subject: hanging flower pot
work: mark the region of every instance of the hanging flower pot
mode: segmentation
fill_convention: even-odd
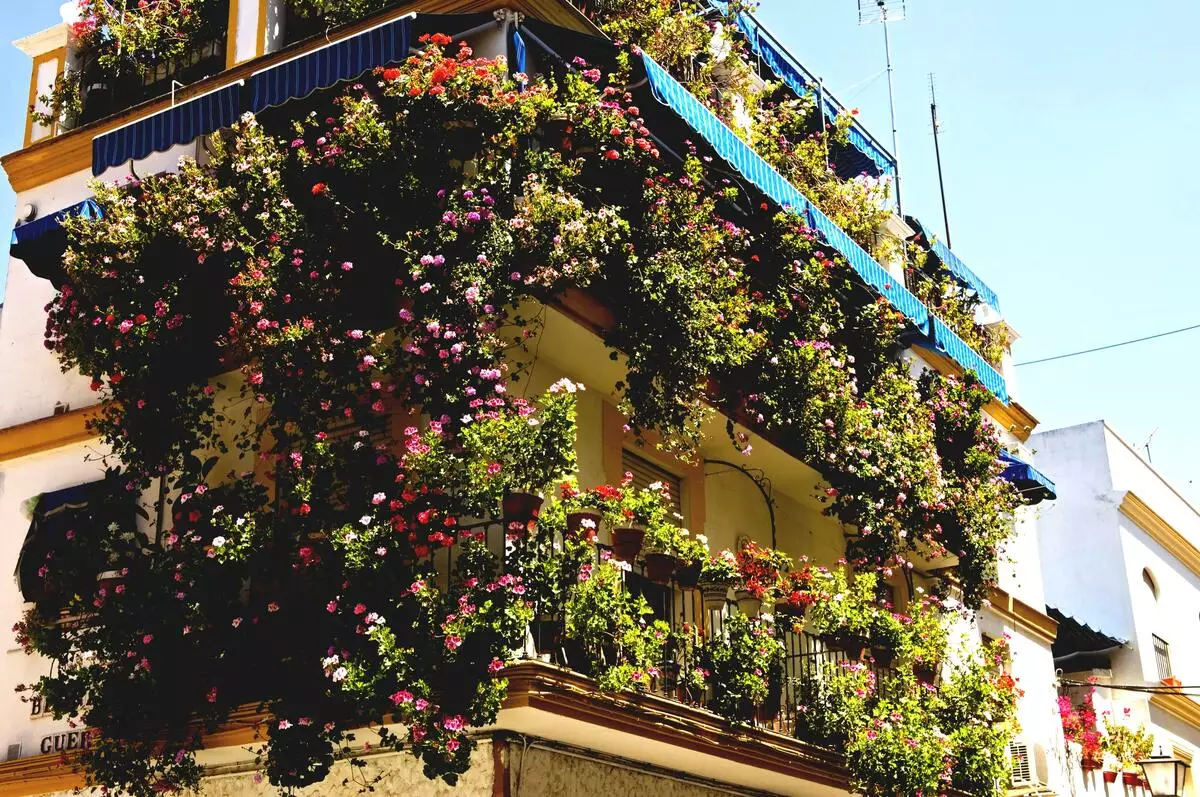
[[[748,617],[757,617],[761,611],[762,599],[749,590],[740,588],[735,590],[735,599],[737,600],[739,611]]]
[[[1141,777],[1139,773],[1133,772],[1122,772],[1122,781],[1124,785],[1135,787],[1141,785]]]
[[[568,536],[572,539],[586,539],[590,541],[595,541],[602,518],[601,513],[591,510],[579,510],[566,513],[566,523]]]
[[[777,615],[795,618],[803,616],[808,605],[800,598],[798,594],[794,593],[787,595],[782,595],[775,603],[774,610]]]
[[[631,563],[636,559],[642,548],[645,533],[643,529],[632,527],[625,527],[612,530],[612,548],[613,556],[620,560]]]
[[[829,649],[846,653],[851,660],[859,661],[866,657],[869,647],[869,640],[865,636],[839,631],[825,637],[825,643]]]
[[[706,582],[700,581],[699,586],[701,591],[704,608],[709,611],[718,611],[724,608],[729,587],[726,583]]]
[[[522,528],[526,531],[532,531],[544,499],[540,495],[524,491],[513,491],[505,493],[502,503],[502,512],[506,528],[510,533],[515,527]]]
[[[669,583],[676,570],[678,563],[677,559],[672,555],[656,552],[645,553],[645,575],[647,579],[655,583],[664,585]]]
[[[914,664],[914,675],[920,683],[927,686],[935,686],[940,669],[940,663],[923,663]]]
[[[1086,758],[1083,758],[1081,762],[1081,768],[1086,771],[1091,770],[1097,770],[1101,768],[1102,762],[1098,760]]]
[[[888,646],[872,645],[871,650],[871,655],[880,666],[887,667],[892,664],[896,656],[895,651],[892,647]]]
[[[679,564],[676,570],[675,575],[676,581],[680,589],[689,591],[697,588],[701,566],[699,562],[690,562],[692,563]]]
[[[1103,773],[1103,778],[1106,783],[1115,783],[1116,779],[1118,773],[1113,770],[1108,770]]]

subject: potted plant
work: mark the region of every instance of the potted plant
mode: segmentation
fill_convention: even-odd
[[[926,685],[933,685],[936,681],[946,654],[948,642],[948,631],[943,619],[940,605],[935,599],[927,597],[914,604],[910,604],[910,614],[902,620],[904,633],[896,652],[911,664],[918,681]]]
[[[814,576],[817,595],[808,613],[807,626],[810,632],[822,637],[829,649],[846,652],[853,660],[863,659],[869,647],[871,630],[878,610],[875,604],[876,578],[872,573],[857,573],[852,584],[848,579],[846,569],[827,570],[822,567]]]
[[[684,590],[692,590],[697,588],[702,565],[709,556],[708,538],[703,534],[691,535],[687,529],[680,529],[678,557],[679,561],[675,575],[678,586]]]
[[[813,588],[812,568],[808,565],[806,560],[802,560],[802,566],[798,569],[792,570],[784,574],[780,578],[775,596],[774,611],[777,615],[796,618],[802,617],[813,599]]]
[[[905,620],[909,619],[886,609],[881,609],[874,613],[870,633],[871,654],[877,663],[885,667],[890,666],[902,648],[906,632]]]
[[[702,593],[705,610],[718,611],[724,608],[729,589],[738,581],[738,569],[736,555],[728,549],[724,549],[705,560],[700,573],[698,585]]]
[[[659,674],[670,635],[670,628],[660,620],[651,620],[652,611],[644,597],[630,593],[624,586],[624,573],[628,565],[613,559],[603,559],[597,564],[584,566],[565,608],[567,637],[580,643],[588,671],[603,691],[618,691],[631,688],[647,689]]]
[[[651,523],[647,528],[643,544],[646,579],[658,584],[668,584],[676,571],[682,538],[679,527],[662,519]]]
[[[1122,721],[1117,721],[1106,715],[1104,722],[1105,735],[1104,744],[1105,751],[1114,758],[1122,774],[1122,783],[1127,786],[1138,786],[1141,782],[1141,776],[1137,768],[1137,762],[1153,754],[1153,737],[1142,725],[1135,729]],[[1127,720],[1130,712],[1127,708],[1124,713]]]
[[[774,684],[778,683],[781,676],[785,651],[782,643],[776,638],[772,624],[761,619],[738,614],[730,617],[726,622],[724,635],[707,643],[703,649],[702,666],[712,674],[709,680],[712,692],[709,707],[730,721],[747,722],[755,718],[761,708],[767,704]],[[769,722],[773,716],[759,716]]]
[[[620,517],[619,524],[611,529],[613,555],[622,561],[633,562],[641,551],[644,541],[646,530],[649,526],[667,522],[669,507],[666,496],[660,483],[653,484],[644,489],[631,487],[632,475],[627,473],[622,483],[622,490],[617,509]]]
[[[780,582],[781,572],[790,569],[792,563],[790,557],[779,551],[760,545],[752,540],[746,542],[739,550],[737,554],[739,581],[735,588],[735,595],[741,612],[753,617],[759,613],[764,598],[775,593]]]
[[[602,485],[581,491],[574,477],[560,483],[560,494],[566,521],[566,534],[571,539],[585,539],[590,542],[596,542],[601,523],[606,516],[612,518],[617,516],[617,508],[621,495],[621,489],[608,485]]]

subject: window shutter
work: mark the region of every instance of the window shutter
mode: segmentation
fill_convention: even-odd
[[[669,492],[671,511],[676,515],[678,524],[682,524],[682,508],[681,497],[682,479],[678,476],[648,460],[628,450],[624,450],[622,456],[622,467],[624,471],[633,475],[633,486],[645,489],[652,483],[661,482]]]

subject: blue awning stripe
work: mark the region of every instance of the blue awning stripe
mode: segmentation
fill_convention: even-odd
[[[819,81],[801,65],[781,43],[748,12],[739,12],[736,17],[736,23],[748,42],[752,50],[771,70],[774,74],[798,96],[804,96],[817,92]],[[848,131],[850,143],[873,164],[878,176],[894,176],[896,171],[895,158],[875,141],[855,122]],[[822,112],[826,118],[835,118],[849,110],[826,91],[821,91],[823,105]],[[723,11],[727,10],[727,4],[722,0],[710,0],[711,4]]]
[[[98,176],[111,167],[133,160],[140,160],[155,152],[165,151],[176,145],[188,143],[201,136],[231,125],[239,116],[241,104],[241,83],[236,83],[184,102],[160,113],[93,138],[93,175]]]
[[[964,368],[975,372],[981,383],[991,391],[1001,403],[1007,405],[1009,401],[1005,380],[995,369],[943,322],[932,314],[930,318],[932,330],[931,337],[936,349],[942,351]]]
[[[250,110],[256,113],[266,109],[358,77],[370,69],[399,62],[407,58],[411,39],[412,19],[410,15],[392,21],[274,66],[253,75],[250,80]]]
[[[1028,463],[1021,459],[1007,452],[1002,451],[1000,455],[1000,461],[1005,467],[1001,474],[1002,478],[1012,483],[1034,503],[1047,499],[1054,500],[1057,496],[1057,489],[1055,483]]]
[[[525,74],[527,67],[527,47],[518,29],[514,29],[512,35],[512,40],[514,49],[515,59],[514,63],[516,72]]]
[[[34,243],[48,234],[60,230],[64,219],[73,216],[81,216],[85,218],[103,218],[103,210],[91,197],[50,215],[44,216],[14,228],[11,237],[12,255],[21,258],[20,250],[23,246]]]
[[[643,52],[642,57],[650,85],[657,99],[671,108],[707,141],[720,156],[775,202],[804,216],[809,226],[818,231],[829,245],[845,258],[866,284],[887,298],[891,304],[908,318],[921,333],[931,338],[936,346],[966,369],[975,371],[984,385],[1005,405],[1009,401],[1004,378],[944,324],[931,315],[923,303],[895,279],[862,248],[711,112],[696,98],[648,55]]]
[[[997,295],[943,243],[939,240],[915,217],[907,216],[906,220],[925,239],[924,244],[929,250],[951,273],[959,282],[975,292],[983,302],[1000,312],[1000,304]]]

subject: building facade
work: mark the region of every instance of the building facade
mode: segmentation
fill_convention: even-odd
[[[282,0],[230,0],[222,26],[171,67],[157,68],[126,96],[110,84],[85,96],[69,117],[48,101],[59,75],[89,70],[88,56],[69,22],[17,42],[33,61],[25,148],[2,159],[17,196],[18,217],[0,330],[0,564],[16,569],[18,578],[0,583],[0,625],[16,626],[31,604],[31,545],[56,508],[71,508],[72,489],[103,479],[109,452],[92,426],[103,395],[76,371],[65,373],[43,342],[47,306],[62,283],[62,217],[94,214],[92,179],[113,182],[176,171],[182,158],[206,163],[214,137],[247,111],[266,114],[386,63],[403,62],[418,28],[469,42],[478,57],[506,56],[530,76],[572,59],[571,47],[608,48],[595,18],[565,0],[432,0],[392,4],[364,19],[315,27]],[[608,695],[538,639],[506,671],[509,689],[495,724],[476,730],[470,769],[454,788],[425,778],[410,756],[356,747],[348,753],[367,760],[374,786],[422,794],[707,793],[845,795],[852,779],[841,753],[795,737],[798,703],[792,688],[808,674],[848,659],[817,638],[797,630],[787,634],[782,704],[772,716],[736,725],[668,686]],[[528,389],[537,394],[564,378],[589,386],[578,398],[576,453],[581,485],[617,484],[628,471],[641,481],[670,484],[683,526],[704,531],[713,550],[738,548],[748,539],[829,568],[847,555],[847,529],[826,511],[823,474],[737,417],[728,422],[754,451],[745,461],[731,456],[725,418],[709,416],[696,455],[687,463],[638,442],[619,406],[622,366],[605,345],[606,308],[577,295],[537,308],[544,322]],[[992,393],[986,417],[1012,456],[1004,472],[1032,504],[1053,496],[1053,487],[1031,467],[1030,435],[1038,422],[1011,396],[1011,357],[1005,347],[991,365],[909,290],[904,245],[912,242],[951,276],[956,290],[987,299],[972,309],[976,326],[1005,330],[994,294],[942,244],[923,238],[917,221],[890,214],[877,233],[898,254],[879,263],[813,206],[807,220],[853,268],[866,290],[900,310],[916,330],[901,356],[913,373],[974,374]],[[1021,730],[1011,751],[1019,765],[1010,785],[1020,793],[1069,794],[1073,768],[1058,725],[1052,648],[1058,624],[1041,609],[1048,604],[1075,616],[1042,581],[1059,553],[1038,540],[1037,510],[1025,505],[1016,511],[1004,566],[980,611],[964,615],[955,627],[972,651],[983,637],[1010,640],[1007,668],[1024,693],[1016,709]],[[0,690],[0,742],[8,751],[0,770],[0,796],[62,792],[82,784],[75,751],[94,743],[87,729],[59,718],[29,694]],[[681,130],[720,155],[753,195],[795,210],[807,201],[670,76],[650,62],[646,78]],[[243,794],[272,788],[254,773],[268,718],[249,708],[206,737],[196,759],[205,769],[205,791]],[[798,96],[812,95],[811,77],[751,15],[742,14],[732,35],[762,58],[754,80],[779,82]],[[954,604],[953,571],[959,558],[911,555],[907,578],[900,567],[884,588],[898,611],[936,588]],[[839,161],[850,179],[866,170],[884,179],[896,169],[890,155],[856,122],[849,124]],[[0,661],[0,684],[31,684],[53,672],[54,664],[9,645]],[[704,616],[699,594],[672,583],[662,592],[660,616],[675,628]],[[230,368],[212,380],[221,407],[237,408],[244,374]],[[256,472],[255,452],[223,452],[218,471]],[[338,765],[313,791],[337,792],[360,787]],[[399,411],[386,421],[397,441],[411,416]],[[732,600],[705,623],[711,632],[736,611]],[[1174,590],[1174,570],[1156,566],[1156,582]],[[151,538],[166,532],[144,518],[138,528]],[[1110,632],[1135,635],[1132,618]],[[831,118],[845,109],[825,95]]]
[[[1200,530],[1200,513],[1105,421],[1040,432],[1031,439],[1040,463],[1054,471],[1060,490],[1058,502],[1045,508],[1038,522],[1047,602],[1075,632],[1063,635],[1055,649],[1056,665],[1063,674],[1065,695],[1078,706],[1089,693],[1096,708],[1098,729],[1104,731],[1106,722],[1143,730],[1152,738],[1155,753],[1173,756],[1191,764],[1198,741],[1196,702],[1181,685],[1193,683],[1196,659],[1193,608],[1198,600],[1196,544]],[[1122,784],[1108,785],[1098,772],[1088,771],[1077,785],[1087,793],[1110,793]],[[1105,769],[1125,769],[1111,752],[1104,755]]]

